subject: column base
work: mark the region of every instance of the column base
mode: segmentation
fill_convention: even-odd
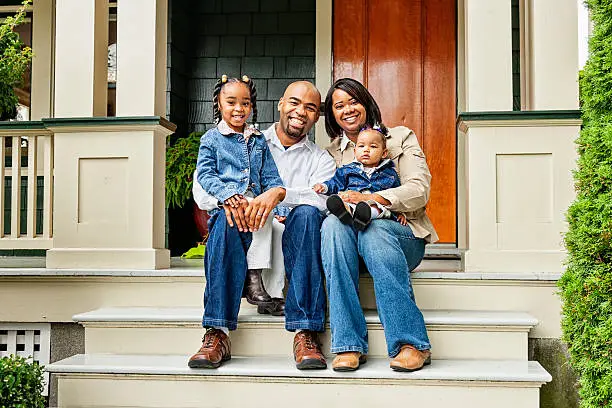
[[[464,268],[465,272],[518,273],[560,273],[564,271],[563,263],[568,253],[560,250],[538,251],[537,250],[531,251],[491,250],[487,251],[483,250],[467,250],[464,254]]]
[[[170,267],[170,253],[168,249],[146,249],[130,248],[126,249],[118,248],[55,248],[47,251],[46,258],[46,268],[55,269],[136,269],[140,270],[161,269],[166,269]]]

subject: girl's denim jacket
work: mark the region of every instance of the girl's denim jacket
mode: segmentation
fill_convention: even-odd
[[[244,194],[250,191],[255,197],[273,187],[284,187],[272,156],[265,139],[261,133],[257,132],[252,134],[245,143],[244,134],[228,132],[223,132],[219,130],[228,128],[221,126],[209,130],[201,137],[197,165],[198,181],[204,190],[222,203],[227,199],[236,194]],[[211,215],[219,210],[212,210]]]

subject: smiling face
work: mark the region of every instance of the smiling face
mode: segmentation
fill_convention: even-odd
[[[360,132],[357,138],[355,145],[354,154],[357,161],[358,161],[367,167],[375,167],[379,165],[382,160],[387,157],[388,153],[387,148],[386,150],[385,136],[376,130],[368,129]]]
[[[222,118],[229,126],[233,130],[239,133],[244,132],[244,126],[252,110],[250,92],[246,84],[239,82],[232,82],[224,85],[221,89],[219,96],[219,109]]]
[[[300,141],[309,131],[319,118],[319,109],[321,101],[321,96],[317,89],[310,83],[303,81],[290,84],[281,98],[278,105],[278,110],[280,114],[279,123],[280,129],[277,129],[277,134],[282,144],[286,146],[292,145]]]
[[[366,122],[366,118],[367,116],[365,107],[358,101],[348,93],[341,89],[336,89],[332,95],[332,109],[334,117],[337,123],[352,140],[356,137],[360,130]]]

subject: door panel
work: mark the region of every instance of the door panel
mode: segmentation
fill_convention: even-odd
[[[379,104],[385,124],[391,127],[401,125],[406,126],[414,130],[425,153],[433,177],[428,212],[440,237],[440,242],[456,243],[456,135],[455,128],[456,106],[456,0],[334,0],[334,40],[333,44],[334,78],[353,77],[366,85]]]

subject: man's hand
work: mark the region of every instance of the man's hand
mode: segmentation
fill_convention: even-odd
[[[401,225],[406,226],[408,225],[408,222],[404,214],[400,214],[397,216],[397,220]]]
[[[284,199],[287,191],[281,187],[270,188],[269,190],[254,198],[249,204],[244,213],[250,231],[255,232],[263,227],[269,215],[276,205]]]
[[[318,183],[313,186],[314,193],[315,192],[319,194],[323,194],[327,190],[325,185],[321,184],[322,183]]]
[[[240,232],[247,232],[249,229],[246,221],[245,212],[246,207],[247,209],[248,204],[247,200],[241,195],[237,194],[225,200],[223,207],[229,227],[234,227],[234,220],[237,227]]]

